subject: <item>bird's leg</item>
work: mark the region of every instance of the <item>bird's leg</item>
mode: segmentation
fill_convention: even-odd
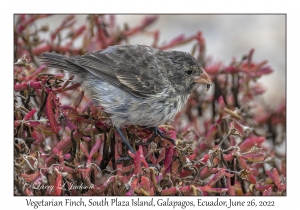
[[[128,150],[134,154],[135,154],[134,150],[133,149],[126,138],[125,137],[122,132],[118,127],[115,127],[115,128],[117,131],[124,144],[127,146]]]
[[[147,129],[153,132],[153,136],[144,144],[146,145],[150,144],[155,138],[155,137],[160,136],[160,137],[169,141],[174,145],[175,145],[175,140],[171,138],[165,136],[163,132],[157,127],[151,127]]]
[[[115,128],[119,135],[121,139],[131,153],[135,154],[135,152],[131,146],[128,141],[125,137],[122,132],[119,128],[115,126]],[[122,161],[130,160],[130,157],[128,156],[126,157],[122,157],[117,160],[116,163],[120,163]]]

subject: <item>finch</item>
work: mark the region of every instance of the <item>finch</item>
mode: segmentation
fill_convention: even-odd
[[[84,90],[91,98],[94,104],[102,106],[106,112],[110,114],[112,122],[119,132],[121,127],[125,125],[134,125],[152,128],[156,128],[160,125],[173,120],[175,116],[186,103],[191,92],[201,84],[206,85],[208,89],[212,84],[211,80],[200,64],[193,56],[188,53],[179,51],[165,51],[141,45],[115,45],[103,50],[96,51],[79,56],[70,57],[63,55],[52,53],[43,53],[42,59],[48,66],[68,71],[75,75],[75,79],[79,82]],[[156,133],[161,134],[157,128]]]

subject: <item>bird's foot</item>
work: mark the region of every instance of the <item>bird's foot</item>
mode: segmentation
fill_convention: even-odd
[[[151,143],[157,136],[161,136],[160,137],[169,141],[174,145],[175,145],[175,140],[164,135],[164,133],[157,127],[149,127],[151,128],[146,128],[149,130],[153,132],[153,136],[146,142],[142,145],[147,145]]]

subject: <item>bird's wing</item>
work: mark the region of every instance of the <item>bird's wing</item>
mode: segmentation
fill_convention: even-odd
[[[154,50],[148,47],[139,45],[122,45],[110,47],[108,49],[85,54],[85,55],[72,59],[70,61],[80,66],[99,78],[112,84],[138,97],[147,98],[155,96],[158,93],[162,92],[166,84],[166,80],[162,74],[157,63]]]

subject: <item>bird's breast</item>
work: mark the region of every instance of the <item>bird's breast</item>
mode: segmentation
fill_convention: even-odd
[[[178,94],[173,91],[166,89],[154,97],[148,98],[142,98],[136,97],[104,81],[98,80],[96,84],[93,80],[86,79],[82,84],[84,88],[93,100],[95,104],[102,106],[111,116],[112,123],[117,126],[130,125],[147,126],[152,127],[156,127],[165,123],[173,120],[175,116],[183,107],[186,103],[189,95]]]

